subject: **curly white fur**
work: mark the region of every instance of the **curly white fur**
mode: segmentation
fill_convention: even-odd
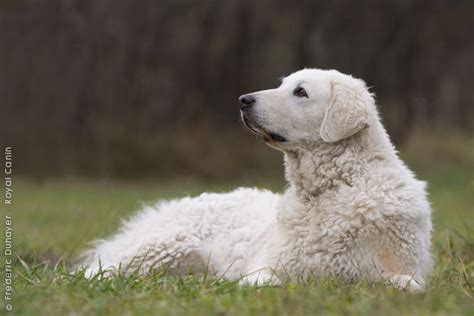
[[[229,279],[241,279],[245,283],[279,282],[282,278],[302,281],[308,278],[326,275],[341,277],[348,281],[367,279],[372,281],[385,280],[399,288],[422,289],[432,266],[432,259],[430,255],[431,233],[430,207],[426,197],[424,182],[419,181],[398,157],[380,121],[373,98],[362,81],[332,70],[306,69],[295,73],[284,79],[281,87],[249,94],[256,101],[241,111],[248,127],[265,139],[269,145],[283,151],[288,187],[282,195],[263,190],[243,188],[224,194],[203,194],[197,197],[162,202],[146,207],[122,225],[118,233],[106,240],[97,242],[96,246],[86,253],[81,264],[89,276],[102,269],[148,272],[151,268],[165,266],[172,273],[181,274],[206,270]],[[303,87],[307,95],[296,95],[295,88]]]

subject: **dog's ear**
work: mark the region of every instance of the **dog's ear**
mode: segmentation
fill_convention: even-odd
[[[374,102],[372,96],[367,90],[365,83],[361,80],[352,78],[346,82],[335,82],[331,83],[332,89],[332,93],[330,101],[326,109],[323,121],[320,130],[321,139],[326,142],[336,142],[348,137],[356,133],[362,129],[368,127],[369,109],[370,103]]]

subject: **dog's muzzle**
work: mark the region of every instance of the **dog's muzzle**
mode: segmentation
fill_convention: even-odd
[[[275,133],[269,132],[268,132],[257,124],[251,119],[250,119],[248,114],[245,113],[249,111],[246,109],[241,109],[240,114],[241,114],[241,118],[245,126],[251,131],[257,135],[260,136],[266,141],[286,142],[287,140],[286,138],[282,136]]]

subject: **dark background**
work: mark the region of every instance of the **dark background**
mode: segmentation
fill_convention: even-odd
[[[415,130],[441,130],[472,135],[474,128],[474,35],[474,0],[390,1],[240,1],[75,0],[0,0],[0,142],[14,147],[16,174],[37,178],[70,176],[125,178],[196,177],[206,180],[276,172],[281,173],[280,156],[244,131],[238,118],[238,96],[243,93],[277,86],[281,77],[303,67],[334,68],[364,79],[377,95],[377,102],[392,139],[399,145],[407,141]]]

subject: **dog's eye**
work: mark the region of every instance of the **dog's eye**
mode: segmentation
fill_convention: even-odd
[[[294,89],[293,94],[294,95],[298,97],[308,97],[307,93],[304,88],[300,87],[298,87]]]

